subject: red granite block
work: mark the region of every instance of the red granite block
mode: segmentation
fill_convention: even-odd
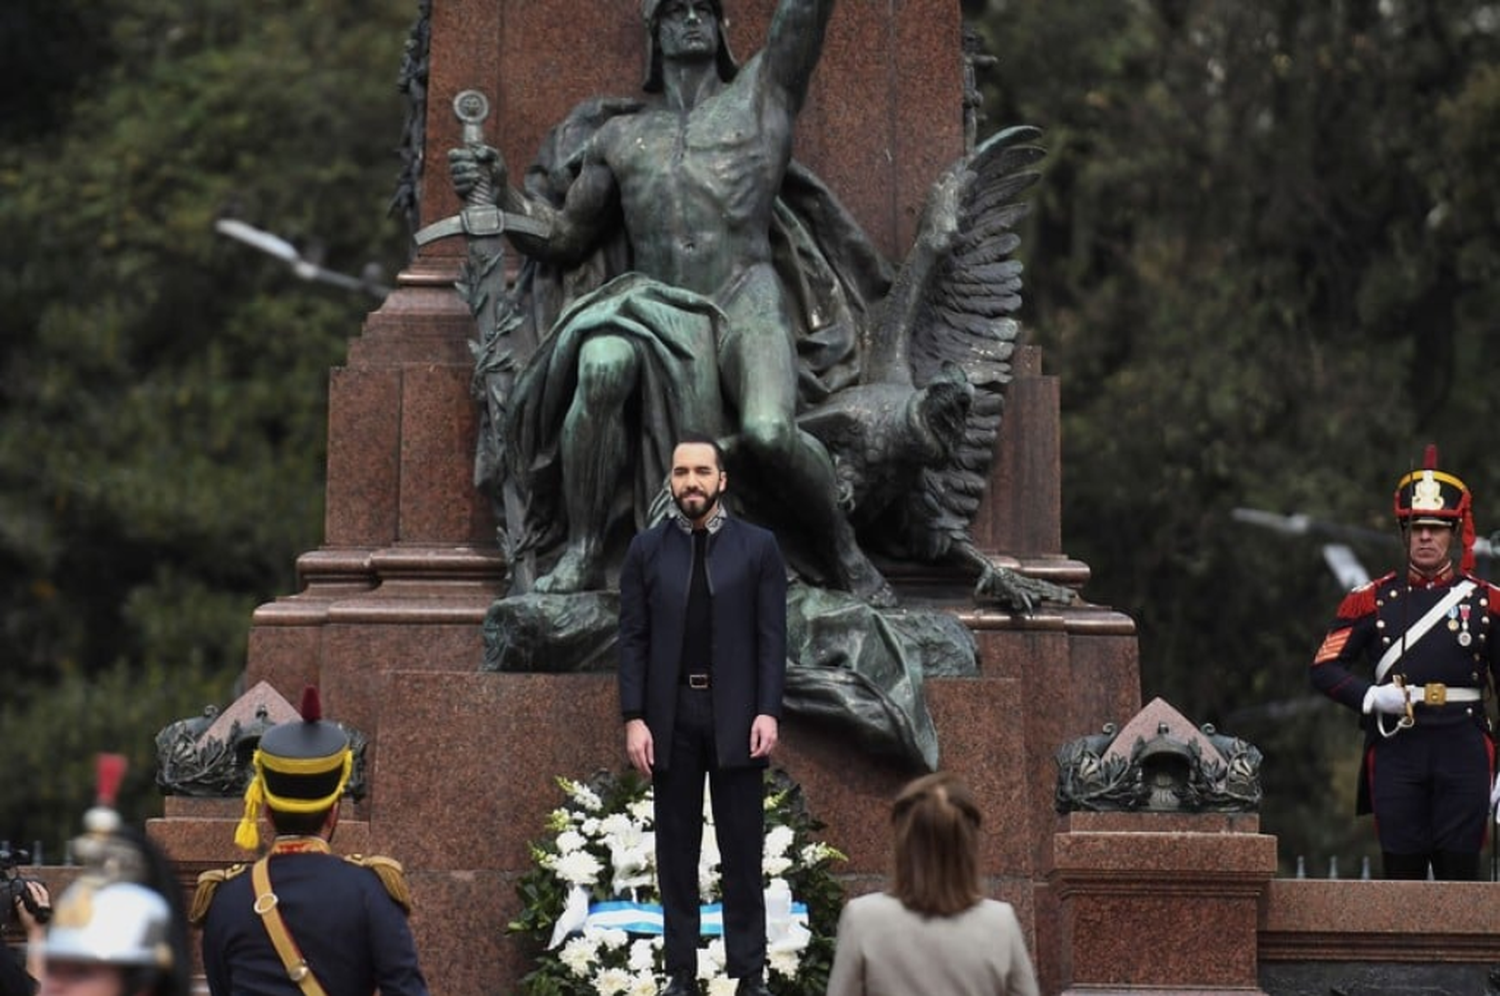
[[[399,541],[410,544],[495,544],[494,524],[487,501],[473,485],[475,444],[477,436],[476,406],[470,394],[472,363],[447,366],[431,364],[407,368],[402,376],[400,455],[401,459]]]
[[[1059,967],[1063,984],[1072,987],[1119,986],[1170,989],[1253,989],[1257,982],[1256,926],[1260,902],[1276,869],[1275,838],[1259,834],[1227,832],[1231,825],[1223,816],[1174,814],[1173,827],[1198,825],[1206,831],[1162,830],[1153,813],[1115,814],[1114,832],[1074,829],[1055,835],[1050,883],[1059,905]]]
[[[335,369],[330,374],[328,457],[325,520],[325,542],[342,545],[382,545],[396,540],[398,520],[400,434],[400,378],[397,370]]]

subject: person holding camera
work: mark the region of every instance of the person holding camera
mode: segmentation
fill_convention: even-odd
[[[35,879],[17,878],[7,880],[15,917],[25,931],[27,943],[24,968],[17,952],[6,950],[0,960],[0,996],[32,996],[37,990],[42,973],[43,960],[40,946],[45,936],[45,925],[51,910],[49,893],[44,884]]]

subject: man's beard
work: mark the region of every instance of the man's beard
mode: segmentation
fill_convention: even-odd
[[[682,514],[690,520],[697,520],[702,518],[714,508],[720,498],[721,492],[717,487],[712,491],[706,494],[695,492],[688,492],[681,495],[673,494],[673,502]]]

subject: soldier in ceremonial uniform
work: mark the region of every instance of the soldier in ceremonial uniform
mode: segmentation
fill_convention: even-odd
[[[85,833],[74,840],[74,853],[85,868],[55,903],[48,931],[38,946],[42,967],[40,996],[189,996],[191,987],[187,923],[180,888],[167,856],[138,830],[124,826],[114,808],[114,797],[124,770],[124,757],[106,754],[99,759],[99,802],[85,816]]]
[[[258,816],[263,804],[275,835],[266,853],[252,865],[203,873],[192,908],[192,922],[201,924],[204,969],[212,996],[365,996],[378,990],[385,996],[428,996],[408,922],[410,899],[400,865],[389,858],[333,855],[329,847],[338,823],[339,803],[353,769],[353,755],[347,735],[339,725],[323,720],[315,689],[309,688],[302,701],[302,719],[277,725],[263,735],[253,759],[254,776],[247,789],[244,815],[235,842],[247,851],[259,848]]]
[[[1472,495],[1461,479],[1439,469],[1436,447],[1428,445],[1422,468],[1400,478],[1393,500],[1406,551],[1406,566],[1349,592],[1312,663],[1311,681],[1319,691],[1360,713],[1366,736],[1357,812],[1374,814],[1387,879],[1476,880],[1489,823],[1494,750],[1487,710],[1488,691],[1500,673],[1500,638],[1492,618],[1500,589],[1473,575]]]

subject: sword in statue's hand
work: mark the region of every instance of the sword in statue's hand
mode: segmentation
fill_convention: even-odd
[[[456,235],[465,235],[469,253],[456,288],[476,320],[480,337],[470,345],[476,359],[471,391],[483,407],[484,419],[479,438],[475,472],[476,482],[495,481],[499,488],[502,540],[510,570],[512,591],[529,591],[533,572],[532,558],[516,556],[524,531],[525,505],[513,475],[505,463],[505,452],[500,436],[508,422],[509,398],[516,371],[527,355],[518,355],[518,348],[535,345],[517,342],[514,334],[523,324],[517,303],[508,291],[504,261],[505,233],[512,231],[542,237],[549,235],[549,225],[528,216],[503,210],[484,158],[499,155],[485,146],[483,124],[490,111],[486,96],[475,90],[464,90],[453,99],[454,113],[463,124],[462,137],[465,148],[480,169],[459,213],[426,226],[413,236],[419,246]]]
[[[545,238],[550,232],[546,223],[522,214],[504,211],[498,206],[493,185],[488,175],[482,172],[465,199],[465,204],[459,213],[423,227],[414,236],[416,243],[423,246],[442,238],[463,234],[475,238],[498,238],[508,230]],[[477,90],[465,90],[456,95],[453,104],[455,114],[463,124],[462,139],[468,151],[477,155],[485,149],[482,125],[489,112],[489,104],[484,95]]]

